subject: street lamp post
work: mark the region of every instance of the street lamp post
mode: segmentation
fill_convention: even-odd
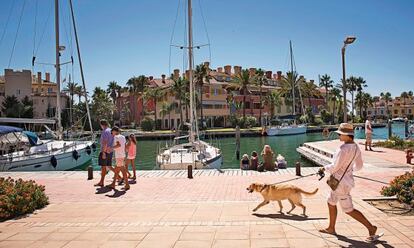
[[[352,36],[347,36],[345,40],[344,39],[344,44],[341,51],[342,57],[342,79],[343,97],[343,102],[344,100],[343,106],[343,110],[344,114],[343,121],[346,122],[347,122],[347,110],[346,93],[347,91],[346,86],[346,82],[345,63],[345,50],[347,45],[353,43],[356,39],[356,37]]]

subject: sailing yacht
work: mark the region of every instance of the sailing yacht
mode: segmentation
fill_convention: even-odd
[[[269,125],[265,127],[265,131],[268,136],[274,136],[291,135],[302,134],[306,133],[307,129],[307,126],[303,124],[296,124],[296,120],[294,118],[293,123],[294,124],[284,123],[282,125],[272,126],[274,125]],[[292,101],[293,99],[292,108],[292,114],[293,118],[297,117],[296,116],[295,89],[295,82],[292,82]],[[295,73],[294,71],[293,60],[293,56],[292,45],[291,40],[289,44],[290,46],[290,55],[291,69],[291,73]],[[300,92],[300,87],[299,89],[299,94]]]
[[[0,126],[0,171],[41,171],[72,170],[76,168],[81,167],[91,162],[93,152],[96,148],[94,141],[94,136],[92,131],[92,139],[84,141],[79,140],[71,141],[62,140],[61,109],[60,92],[60,52],[63,48],[59,43],[59,0],[55,0],[55,17],[56,51],[56,77],[57,91],[56,124],[57,128],[56,132],[51,134],[56,138],[51,140],[40,140],[34,133],[26,131],[20,128],[8,126]],[[84,91],[86,90],[76,30],[72,1],[70,1],[70,5],[72,13],[72,19],[74,28],[83,84]],[[7,123],[25,123],[28,121],[35,124],[37,120],[27,120],[19,119],[11,120],[8,118]],[[85,98],[87,113],[91,130],[93,130],[86,93]],[[48,120],[54,123],[54,120]]]
[[[189,136],[179,137],[175,139],[175,144],[171,147],[167,147],[159,152],[156,158],[156,164],[159,169],[166,170],[188,169],[187,168],[190,164],[195,169],[218,169],[221,167],[223,160],[221,150],[213,146],[206,142],[199,139],[198,126],[196,114],[193,75],[193,47],[192,24],[192,1],[188,0],[188,39],[189,43],[188,50],[189,74],[190,92],[190,118],[189,123],[186,123],[189,129]],[[179,144],[182,139],[188,139],[187,143]]]

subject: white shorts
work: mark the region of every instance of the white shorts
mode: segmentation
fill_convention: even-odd
[[[116,158],[116,167],[124,167],[125,165],[125,159],[123,158]]]
[[[352,187],[340,183],[335,191],[331,190],[328,196],[327,202],[331,205],[332,205],[336,206],[339,200],[339,204],[344,212],[347,213],[352,212],[354,209],[352,201],[352,198],[350,194]]]

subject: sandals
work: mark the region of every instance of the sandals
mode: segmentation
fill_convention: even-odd
[[[375,234],[370,236],[365,239],[365,241],[371,243],[379,240],[379,238],[381,238],[384,234],[385,233],[381,233],[379,234]]]
[[[335,232],[330,232],[326,229],[321,229],[318,231],[325,234],[336,235],[338,234]]]

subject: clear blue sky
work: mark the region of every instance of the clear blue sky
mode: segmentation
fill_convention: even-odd
[[[274,0],[253,1],[249,0],[194,0],[194,32],[196,45],[208,43],[200,12],[201,3],[211,44],[211,55],[212,68],[228,64],[246,67],[260,67],[266,70],[288,70],[288,47],[289,39],[293,42],[297,71],[309,79],[318,79],[318,74],[329,74],[335,82],[339,82],[341,75],[340,49],[345,35],[356,35],[358,40],[347,49],[347,75],[364,76],[369,86],[366,90],[375,96],[383,91],[389,91],[395,96],[403,91],[414,90],[414,27],[414,1],[408,0],[350,0],[346,1],[332,0],[292,0],[288,1]],[[114,80],[124,85],[129,77],[142,74],[157,76],[169,73],[169,47],[179,0],[81,0],[74,0],[79,35],[88,88],[99,86],[105,87],[109,81]],[[38,62],[54,62],[54,21],[52,0],[27,0],[16,45],[10,68],[16,69],[31,69],[31,59],[33,51],[36,1],[38,3],[36,34],[36,43],[40,43],[36,54]],[[4,31],[10,7],[15,3],[4,39],[0,44],[0,70],[7,68],[22,6],[24,0],[0,0],[0,36]],[[69,16],[67,0],[61,0],[61,43],[68,46],[61,59],[65,62],[70,54]],[[173,40],[174,44],[184,43],[184,12],[181,4]],[[177,67],[182,68],[182,50],[172,49],[171,68]],[[209,58],[208,48],[202,48],[195,53],[196,64]],[[35,66],[34,71],[54,71],[52,66]],[[62,67],[62,75],[66,76],[70,68]],[[78,68],[76,68],[75,79],[80,83]],[[40,38],[43,28],[45,31],[41,43]],[[49,22],[45,25],[49,15]]]

